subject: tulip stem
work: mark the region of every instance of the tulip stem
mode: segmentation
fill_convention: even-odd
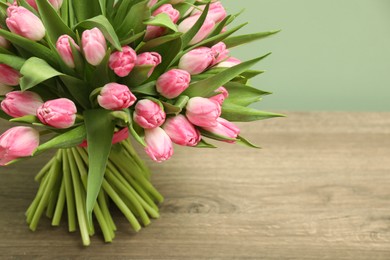
[[[62,157],[63,163],[63,171],[65,183],[65,190],[67,206],[68,220],[68,226],[69,232],[73,232],[76,231],[76,224],[75,209],[75,205],[74,194],[71,176],[69,165],[67,162],[66,154],[64,152]]]
[[[62,178],[60,190],[57,201],[56,206],[53,217],[52,222],[52,226],[59,226],[63,211],[65,203],[65,182],[64,178]]]

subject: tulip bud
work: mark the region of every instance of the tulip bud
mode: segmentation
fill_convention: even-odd
[[[121,110],[129,107],[135,103],[136,98],[129,89],[126,85],[115,83],[107,83],[102,89],[99,96],[97,98],[99,105],[104,108],[110,110]]]
[[[229,94],[227,90],[222,86],[215,90],[215,92],[219,93],[215,96],[208,98],[217,102],[222,106],[223,103],[226,98],[228,98]]]
[[[31,12],[25,8],[21,6],[12,6],[7,7],[7,14],[8,18],[6,19],[6,23],[11,32],[19,35],[34,41],[38,41],[42,39],[45,35],[45,28],[41,20],[35,15]]]
[[[201,140],[201,136],[199,132],[187,119],[184,115],[179,114],[179,115],[172,117],[168,118],[163,126],[164,131],[165,131],[173,142],[179,145],[186,146],[196,146],[199,142]]]
[[[237,126],[223,118],[218,118],[217,120],[217,124],[216,126],[208,127],[202,127],[207,131],[216,134],[226,137],[236,139],[240,132],[240,130]],[[231,140],[226,140],[225,142],[232,143],[236,142]]]
[[[152,16],[156,16],[159,14],[164,13],[168,15],[173,23],[177,23],[180,17],[180,12],[174,8],[173,7],[171,4],[164,4],[161,6],[153,12]]]
[[[145,151],[151,159],[157,162],[161,162],[167,160],[173,155],[173,151],[172,142],[169,137],[162,128],[158,127],[150,129],[145,129],[145,141],[147,145],[145,149]]]
[[[152,74],[156,66],[158,66],[162,61],[161,55],[159,53],[155,52],[146,52],[139,54],[137,57],[136,66],[139,66],[148,65],[152,66],[148,74],[148,78]]]
[[[214,21],[216,23],[220,22],[225,19],[225,18],[227,15],[226,11],[223,6],[221,2],[217,1],[219,2],[217,2],[210,4],[209,9],[207,16],[208,17]],[[197,7],[192,13],[192,15],[200,15],[203,11],[206,6],[207,5],[200,5],[202,6],[197,6]]]
[[[50,4],[52,5],[55,10],[60,10],[58,9],[62,6],[63,0],[49,0]],[[38,10],[38,8],[35,0],[26,0],[26,2],[36,10]]]
[[[182,69],[187,71],[188,72],[192,75],[200,74],[201,73],[211,66],[214,62],[214,57],[213,53],[210,48],[206,47],[200,47],[190,51],[181,57],[181,58],[178,65],[179,69]]]
[[[106,54],[107,44],[106,46],[106,41],[103,34],[97,27],[94,28],[90,30],[85,30],[82,35],[82,48],[86,59],[90,64],[95,66],[99,65],[104,58]]]
[[[148,41],[152,39],[157,38],[165,34],[166,30],[166,28],[158,26],[148,25],[146,29],[146,32],[144,37],[144,41]]]
[[[80,50],[79,46],[78,46],[72,38],[68,35],[63,35],[58,38],[56,45],[57,50],[61,57],[65,63],[67,65],[71,68],[74,68],[75,66],[73,54],[71,46],[71,44],[78,50]]]
[[[21,157],[31,156],[35,150],[39,145],[39,133],[34,129],[30,127],[18,126],[9,129],[0,136],[0,166],[3,166],[12,161]]]
[[[144,100],[141,100],[136,104],[134,113],[133,118],[136,123],[143,128],[148,129],[158,127],[162,125],[164,123],[166,115],[161,106],[155,102],[152,101],[147,99],[142,99]]]
[[[233,57],[231,57],[226,60],[219,63],[216,67],[219,68],[229,68],[237,65],[241,63],[242,62],[238,59]]]
[[[205,39],[211,32],[214,29],[215,23],[213,19],[206,17],[206,18],[203,24],[197,33],[192,39],[189,43],[189,45],[193,45]],[[185,19],[180,23],[178,27],[178,31],[184,33],[188,32],[195,24],[199,18],[200,16],[198,15],[194,15],[196,16],[191,16]]]
[[[9,66],[5,64],[0,64],[0,84],[11,86],[17,86],[19,83],[20,73],[16,70]]]
[[[13,91],[13,88],[9,86],[5,85],[1,83],[0,84],[0,96],[3,96],[12,91]]]
[[[205,98],[199,97],[194,97],[189,100],[186,107],[186,115],[188,119],[192,124],[203,127],[209,127],[217,125],[217,119],[221,114],[221,106],[216,101]]]
[[[77,109],[75,105],[71,100],[64,98],[60,98],[58,99],[50,100],[46,102],[37,109],[37,115],[39,119],[43,124],[51,126],[55,128],[65,129],[71,127],[75,122],[76,117]]]
[[[158,0],[149,0],[148,4],[147,5],[149,8],[153,6],[157,3]]]
[[[226,47],[225,43],[221,42],[218,43],[211,47],[211,51],[213,52],[215,59],[215,60],[212,65],[218,64],[219,63],[225,60],[229,57],[229,51]]]
[[[33,92],[29,91],[13,91],[6,94],[6,98],[1,102],[1,109],[7,114],[15,118],[24,116],[29,115],[35,115],[37,110],[43,103],[41,97],[37,94]]]
[[[190,75],[187,71],[179,69],[171,69],[163,74],[159,77],[156,83],[156,90],[163,96],[169,99],[170,99],[174,98],[178,96],[186,89],[187,89],[191,80],[191,76]]]
[[[134,67],[137,59],[137,55],[135,51],[130,47],[128,46],[124,46],[123,48],[122,46],[122,51],[117,51],[111,54],[110,58],[109,59],[109,66],[114,72],[114,73],[120,77],[123,77],[128,76]]]

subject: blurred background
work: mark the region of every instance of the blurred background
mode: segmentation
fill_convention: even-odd
[[[272,51],[272,55],[259,63],[255,69],[268,71],[255,78],[251,84],[258,88],[273,92],[273,95],[265,97],[264,101],[258,103],[257,107],[264,110],[317,111],[390,111],[390,0],[384,0],[248,0],[240,1],[226,0],[222,2],[229,13],[236,13],[245,8],[245,13],[236,20],[235,24],[249,22],[240,32],[245,34],[263,31],[282,29],[282,31],[274,36],[243,46],[238,47],[232,51],[233,55],[244,60],[250,59]]]

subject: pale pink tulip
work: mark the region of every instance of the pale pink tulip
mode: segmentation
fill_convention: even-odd
[[[128,76],[134,67],[137,59],[137,55],[136,53],[131,47],[127,46],[123,46],[121,51],[117,51],[111,54],[110,58],[109,59],[109,66],[114,72],[114,73],[120,77],[123,77]]]
[[[63,35],[58,38],[58,39],[56,43],[56,47],[58,52],[65,63],[67,65],[71,68],[75,68],[74,58],[71,46],[71,43],[77,50],[81,51],[79,47],[72,38],[68,35]]]
[[[148,41],[152,39],[157,38],[165,34],[166,32],[166,28],[158,26],[148,25],[146,28],[146,32],[144,37],[144,41]]]
[[[186,146],[196,146],[199,142],[201,140],[201,136],[198,130],[188,120],[184,115],[179,114],[179,115],[172,117],[168,118],[163,126],[163,128],[173,142],[179,145]]]
[[[11,67],[5,64],[0,64],[0,84],[11,86],[17,86],[19,83],[19,79],[21,76],[19,72]]]
[[[43,103],[42,98],[37,94],[33,92],[29,91],[13,91],[6,94],[6,98],[1,102],[1,109],[6,113],[12,117],[20,117],[28,115],[35,115],[37,110]]]
[[[217,2],[211,4],[208,12],[207,17],[211,18],[215,23],[221,22],[227,15],[226,11],[223,6],[221,2],[217,1]],[[203,11],[206,5],[199,5],[192,13],[192,15],[200,15]]]
[[[145,52],[143,53],[142,53],[137,56],[136,66],[152,66],[149,72],[148,73],[148,77],[152,74],[156,66],[158,66],[162,61],[161,55],[159,53],[155,52]]]
[[[164,4],[161,6],[153,12],[152,16],[156,16],[159,14],[164,13],[168,15],[173,23],[177,23],[180,17],[180,12],[174,8],[173,7],[171,4]]]
[[[121,110],[129,107],[135,103],[136,98],[126,85],[115,83],[107,83],[102,89],[99,96],[97,98],[99,105],[104,108],[110,110]]]
[[[183,91],[187,89],[189,85],[191,80],[191,76],[187,71],[179,69],[171,69],[163,74],[159,77],[156,83],[156,90],[163,96],[169,99],[175,98],[176,97],[180,95]]]
[[[242,62],[238,59],[233,57],[231,57],[226,60],[219,63],[216,67],[219,68],[227,68],[235,66],[241,63]]]
[[[82,35],[82,47],[84,54],[85,57],[88,63],[95,66],[99,65],[104,58],[106,54],[107,46],[105,38],[103,34],[97,27],[94,28],[90,30],[85,30]]]
[[[210,48],[206,47],[200,47],[190,51],[181,57],[181,58],[178,65],[179,69],[181,69],[185,70],[191,74],[192,75],[200,74],[208,68],[213,64],[215,60],[214,55]]]
[[[6,19],[6,23],[10,31],[14,33],[34,41],[39,41],[44,37],[46,33],[45,28],[41,20],[35,15],[32,12],[21,6],[16,6],[12,5],[7,8],[7,14],[8,18]]]
[[[192,124],[203,127],[209,127],[217,125],[217,119],[221,114],[221,107],[217,101],[211,100],[207,98],[197,97],[192,97],[188,102],[186,108],[186,115],[188,119]]]
[[[219,63],[223,61],[228,59],[229,55],[229,51],[226,47],[225,43],[221,42],[218,43],[211,47],[211,51],[212,51],[215,58],[215,60],[212,65],[218,64]]]
[[[135,112],[134,110],[133,118],[136,123],[143,128],[148,129],[158,127],[162,125],[164,123],[166,115],[163,109],[160,105],[153,101],[147,99],[143,99],[138,102],[135,106]]]
[[[145,129],[145,141],[147,145],[145,149],[145,151],[151,159],[157,162],[162,162],[169,159],[173,154],[173,152],[172,141],[162,128],[158,127],[150,129]]]
[[[77,109],[75,105],[70,99],[63,98],[56,99],[47,101],[37,109],[37,115],[39,119],[43,124],[62,129],[68,128],[74,125],[76,117]]]
[[[31,156],[35,150],[39,145],[39,133],[34,129],[30,127],[18,126],[9,129],[0,136],[0,166],[3,166],[12,161],[19,158],[24,157]]]
[[[215,90],[216,94],[217,92],[218,94],[209,98],[209,99],[213,100],[217,102],[222,106],[223,103],[226,98],[228,98],[229,94],[227,90],[222,86]]]
[[[239,135],[240,131],[240,129],[235,125],[227,120],[223,118],[218,118],[217,121],[218,122],[216,126],[208,127],[203,127],[206,131],[226,137],[234,139]],[[232,140],[227,140],[225,142],[232,143],[236,142]]]
[[[50,4],[57,10],[62,6],[63,0],[49,0]],[[26,0],[27,3],[35,9],[38,10],[38,8],[35,0]]]
[[[200,29],[197,33],[192,39],[189,43],[189,45],[193,45],[205,39],[211,32],[214,28],[215,27],[215,23],[213,19],[206,17],[206,18],[203,24]],[[194,15],[196,16],[191,16],[185,19],[179,24],[178,29],[179,32],[185,33],[191,29],[195,24],[199,18],[200,16],[198,15]]]

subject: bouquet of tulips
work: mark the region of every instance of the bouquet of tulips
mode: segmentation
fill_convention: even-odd
[[[149,157],[156,162],[165,161],[173,155],[173,144],[204,148],[214,148],[208,139],[257,147],[240,135],[240,130],[232,121],[251,121],[281,116],[277,114],[259,111],[248,106],[270,93],[249,86],[248,80],[263,72],[249,69],[267,55],[243,62],[229,55],[229,49],[277,33],[272,31],[236,36],[231,36],[246,24],[230,27],[237,15],[228,15],[220,1],[168,0],[0,0],[0,74],[1,118],[18,123],[0,136],[0,165],[4,166],[52,149],[56,150],[55,154],[36,176],[39,186],[36,196],[26,212],[27,222],[31,230],[35,230],[43,214],[52,219],[52,226],[58,226],[66,213],[69,231],[74,231],[79,227],[83,244],[88,246],[98,224],[107,243],[114,239],[116,227],[110,213],[110,204],[115,204],[127,219],[135,232],[150,224],[150,218],[159,218],[158,205],[164,198],[151,183],[151,174],[130,143],[129,135],[142,146]]]

